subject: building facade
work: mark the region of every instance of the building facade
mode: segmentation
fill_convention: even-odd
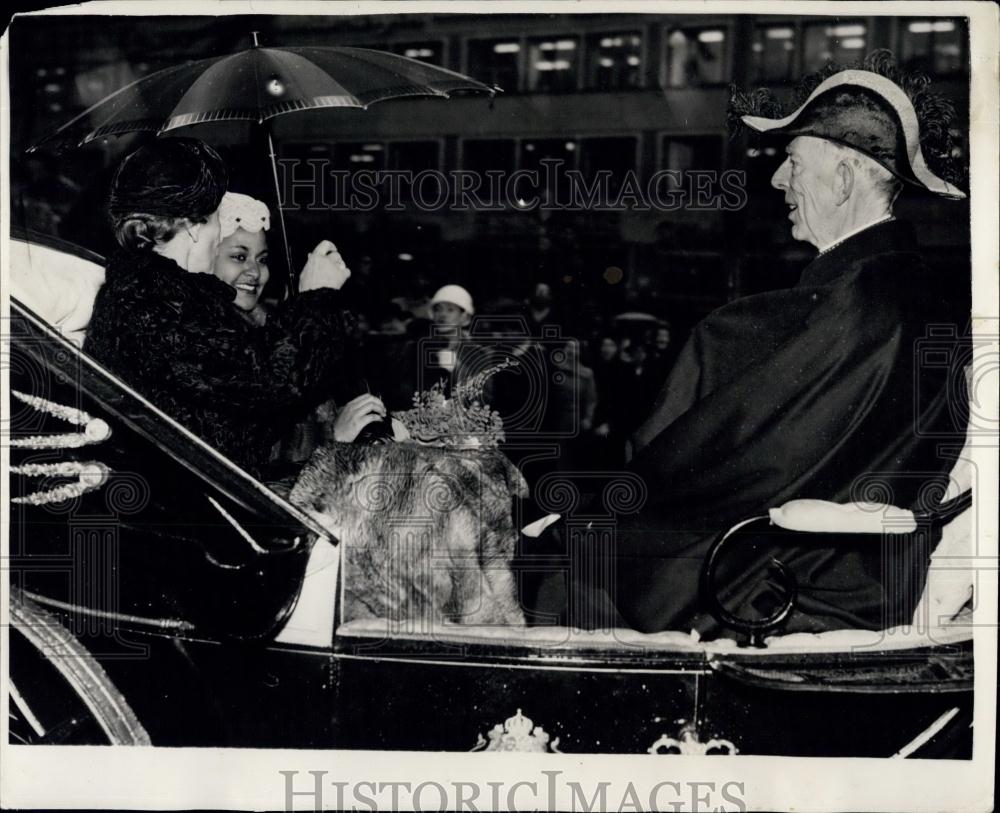
[[[890,48],[904,68],[924,72],[954,102],[968,130],[968,26],[963,18],[622,14],[536,15],[411,15],[352,17],[84,18],[18,21],[11,48],[16,151],[130,81],[178,61],[231,52],[249,45],[251,30],[258,30],[263,46],[341,45],[383,49],[459,71],[501,89],[494,98],[400,99],[363,110],[318,110],[286,115],[272,122],[282,162],[286,215],[296,244],[330,235],[356,263],[367,264],[393,294],[415,293],[444,281],[462,282],[482,300],[525,297],[536,282],[549,282],[558,301],[581,320],[633,308],[688,323],[731,297],[790,283],[810,254],[807,246],[791,242],[780,197],[767,183],[781,158],[780,146],[729,137],[726,127],[728,85],[766,85],[788,94],[799,78],[832,60],[847,64],[878,48]],[[967,207],[917,198],[900,202],[902,213],[918,221],[929,259],[946,265],[968,254]],[[215,125],[188,131],[228,150],[247,190],[269,195],[269,166],[252,128]],[[335,178],[387,171],[425,173],[423,188],[402,187],[391,202],[380,187],[375,206],[350,206],[308,189]],[[450,179],[453,171],[506,178],[538,172],[538,184],[495,188],[487,206],[462,207],[438,194],[434,172]],[[59,171],[80,187],[99,185],[122,152],[123,143],[82,148]],[[743,198],[723,199],[719,173],[741,171]],[[607,178],[596,199],[573,199],[572,173],[589,189],[602,172]],[[652,182],[660,196],[688,195],[677,208],[644,205]],[[705,187],[707,206],[694,201],[698,183]],[[44,36],[47,48],[32,47]]]

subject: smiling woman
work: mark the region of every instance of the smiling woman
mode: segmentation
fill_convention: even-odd
[[[249,196],[231,192],[226,192],[218,209],[222,239],[212,269],[214,275],[236,290],[235,304],[242,310],[254,315],[264,316],[257,308],[260,296],[270,277],[268,262],[268,246],[265,232],[270,228],[270,215],[267,207],[264,203]]]
[[[267,224],[266,206],[245,196],[224,196],[227,180],[224,165],[214,150],[196,139],[168,138],[152,142],[127,157],[113,180],[110,209],[121,250],[110,258],[83,349],[171,415],[251,473],[260,474],[291,416],[303,415],[328,398],[342,368],[347,322],[337,291],[351,275],[331,242],[324,241],[314,250],[299,277],[299,296],[279,305],[264,322],[248,319],[240,308],[253,308],[266,279],[264,230]],[[211,274],[222,237],[227,238],[223,273]],[[379,411],[373,403],[361,418]]]

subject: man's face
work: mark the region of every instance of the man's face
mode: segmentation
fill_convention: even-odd
[[[436,302],[432,307],[433,322],[438,328],[457,329],[468,325],[470,318],[466,311],[450,302]]]
[[[536,285],[530,304],[537,309],[542,310],[548,307],[551,303],[551,290],[548,284],[540,283]]]
[[[792,223],[792,235],[795,239],[808,242],[820,249],[836,240],[837,206],[835,195],[836,170],[841,157],[823,139],[807,136],[799,136],[792,140],[786,149],[787,157],[772,177],[771,185],[783,192],[785,201],[790,207],[789,219]]]

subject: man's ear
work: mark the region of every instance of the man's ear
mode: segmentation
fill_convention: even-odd
[[[854,169],[846,159],[838,162],[835,172],[835,197],[837,205],[841,205],[849,199],[852,193],[855,180]]]
[[[186,218],[181,222],[188,233],[193,243],[197,243],[199,239],[201,229],[204,224],[197,222],[193,222]]]

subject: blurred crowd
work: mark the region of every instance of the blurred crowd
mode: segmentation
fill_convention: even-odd
[[[613,471],[624,463],[626,440],[648,414],[674,362],[680,344],[667,321],[643,312],[625,312],[580,329],[578,321],[567,315],[548,283],[537,283],[520,298],[508,297],[478,306],[467,289],[451,283],[423,296],[394,296],[366,274],[363,266],[343,289],[355,316],[354,337],[357,348],[358,379],[393,411],[409,409],[415,394],[440,383],[447,394],[463,381],[506,362],[516,362],[490,377],[483,388],[482,400],[503,417],[507,437],[506,450],[514,460],[544,448],[550,456],[548,470]]]
[[[408,410],[416,392],[427,390],[441,380],[447,385],[508,360],[518,361],[486,383],[482,398],[505,419],[508,455],[515,461],[543,448],[550,461],[540,469],[608,471],[623,465],[627,438],[647,416],[683,342],[690,319],[686,313],[666,321],[661,303],[649,300],[649,311],[627,310],[616,313],[612,301],[599,301],[595,291],[581,306],[579,290],[573,297],[548,283],[515,281],[498,296],[496,283],[480,303],[462,286],[446,284],[444,300],[426,272],[404,274],[380,267],[355,244],[350,263],[352,277],[342,292],[354,317],[352,362],[357,372],[344,378],[362,382],[363,390],[379,396],[391,411]],[[103,181],[82,189],[74,174],[65,172],[63,164],[44,155],[30,155],[13,192],[16,221],[30,225],[33,231],[60,237],[107,254],[114,250],[103,210]],[[323,437],[320,428],[298,427],[284,454],[301,462]],[[278,275],[264,291],[262,305],[274,307],[286,294],[284,276]],[[343,400],[361,393],[341,393]]]

